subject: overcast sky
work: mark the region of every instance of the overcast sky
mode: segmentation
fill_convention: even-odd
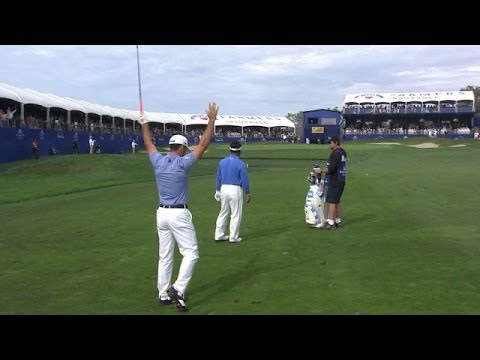
[[[480,85],[480,45],[474,45],[406,45],[376,46],[266,45],[257,46],[251,45],[158,45],[154,46],[140,45],[139,50],[143,102],[145,111],[181,113],[199,113],[205,110],[209,101],[216,101],[222,114],[240,115],[284,116],[290,113],[312,109],[341,107],[346,93],[454,91],[468,85]],[[0,81],[21,88],[27,88],[122,109],[138,110],[138,78],[136,45],[28,46],[1,45],[0,50]]]

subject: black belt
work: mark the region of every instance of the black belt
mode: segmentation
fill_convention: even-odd
[[[188,209],[188,208],[187,204],[170,205],[168,205],[160,204],[159,207],[162,208],[183,208]]]

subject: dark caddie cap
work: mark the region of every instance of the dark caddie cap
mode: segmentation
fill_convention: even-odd
[[[241,151],[241,143],[238,141],[233,141],[230,145],[230,151]]]
[[[338,137],[337,136],[333,136],[329,138],[328,143],[332,143],[333,142],[339,145],[340,145],[340,141]]]

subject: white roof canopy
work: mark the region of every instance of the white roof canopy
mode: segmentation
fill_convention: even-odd
[[[156,122],[165,123],[163,124],[172,123],[177,123],[183,125],[185,125],[185,123],[181,116],[179,114],[173,113],[153,112],[149,112],[145,114],[149,120],[152,121],[149,115],[148,114],[152,114],[158,121]]]
[[[206,114],[179,114],[180,117],[185,125],[207,125],[208,123],[208,118]],[[218,125],[218,118],[215,124]]]
[[[126,117],[124,118],[129,119],[133,119],[137,120],[139,117],[139,112],[137,111],[132,111],[124,109],[119,109],[120,111],[124,113]]]
[[[10,99],[15,101],[22,102],[22,100],[20,96],[14,91],[8,89],[2,86],[6,84],[4,84],[0,83],[0,97]]]
[[[295,124],[290,120],[285,117],[256,116],[244,116],[220,115],[216,122],[216,125],[233,125],[245,127],[245,126],[268,127],[266,128],[277,127],[290,127],[294,128]]]
[[[1,83],[0,86],[3,89],[15,94],[17,98],[21,98],[20,102],[26,104],[34,104],[39,105],[45,107],[52,107],[48,99],[42,97],[24,90],[25,89],[19,89],[9,85]],[[18,101],[17,99],[10,97],[6,97],[13,100]]]
[[[79,109],[73,106],[59,97],[48,95],[50,94],[41,93],[31,89],[23,89],[24,91],[32,94],[47,100],[50,104],[49,108],[50,107],[54,107],[63,109],[71,111],[72,110],[84,111],[84,109]]]
[[[108,111],[104,109],[99,105],[94,104],[81,100],[72,99],[68,97],[65,97],[65,99],[70,101],[71,102],[76,103],[84,107],[87,114],[88,113],[89,113],[101,115],[105,115],[112,116],[110,111]]]

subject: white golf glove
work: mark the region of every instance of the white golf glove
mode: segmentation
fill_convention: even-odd
[[[221,196],[219,195],[221,195],[220,191],[216,191],[214,195],[214,197],[216,201],[220,201],[221,200]]]
[[[148,122],[149,122],[145,115],[143,114],[142,116],[142,113],[138,119],[139,124],[142,125]]]

